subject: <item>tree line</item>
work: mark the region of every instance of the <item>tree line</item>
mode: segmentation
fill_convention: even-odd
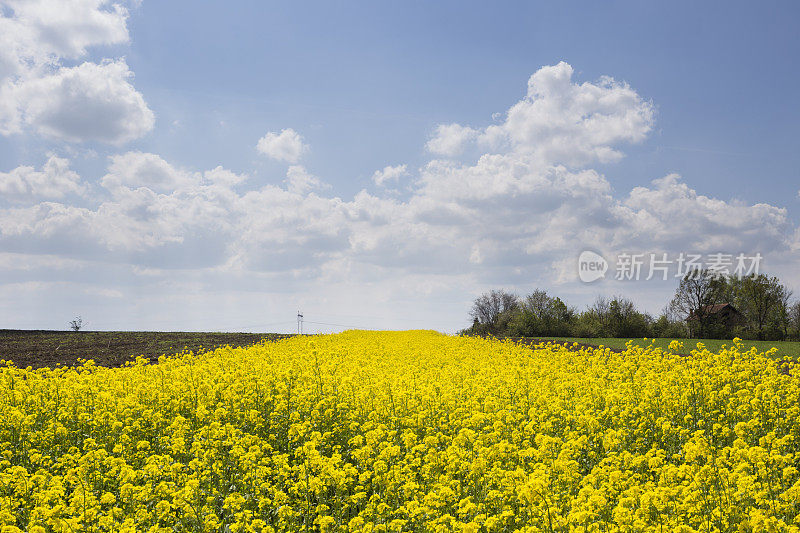
[[[658,316],[641,311],[631,299],[621,296],[608,297],[600,296],[592,304],[582,311],[540,288],[523,297],[504,290],[492,290],[477,297],[470,310],[471,326],[461,332],[470,335],[490,335],[504,337],[590,337],[641,338],[645,337],[688,338],[734,338],[769,340],[800,340],[800,300],[792,300],[792,291],[777,278],[758,273],[742,277],[722,275],[706,270],[688,272],[679,282],[674,295]]]

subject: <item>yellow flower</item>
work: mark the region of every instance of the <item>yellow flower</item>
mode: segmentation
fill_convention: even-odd
[[[796,531],[800,493],[800,405],[800,382],[793,362],[775,362],[768,352],[742,351],[739,342],[714,354],[701,344],[687,358],[682,343],[673,340],[667,351],[630,344],[624,353],[549,343],[530,348],[508,341],[446,336],[431,331],[348,333],[294,338],[247,347],[165,356],[152,365],[142,360],[122,368],[84,367],[36,370],[0,367],[0,480],[0,531],[194,531],[269,532],[308,528],[323,531],[593,531],[597,530],[690,531],[721,530]]]

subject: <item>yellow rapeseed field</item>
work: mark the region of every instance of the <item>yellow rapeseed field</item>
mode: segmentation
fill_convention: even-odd
[[[699,346],[688,358],[634,346],[621,355],[603,349],[572,351],[560,346],[528,348],[508,342],[446,336],[431,332],[350,332],[335,335],[296,338],[239,349],[225,348],[199,355],[185,354],[117,369],[100,368],[89,362],[77,369],[0,369],[0,523],[3,532],[152,531],[367,531],[677,531],[681,532],[800,531],[800,381],[793,365],[735,346],[713,354]]]

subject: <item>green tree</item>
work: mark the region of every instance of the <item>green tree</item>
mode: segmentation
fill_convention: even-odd
[[[536,337],[551,336],[569,336],[576,316],[576,310],[568,305],[559,298],[549,296],[546,291],[537,289],[520,301],[519,306],[509,324],[509,335],[514,336]]]
[[[764,340],[767,332],[770,328],[779,335],[786,332],[788,315],[786,308],[791,293],[780,281],[777,277],[769,277],[764,274],[752,274],[741,279],[740,297],[741,305],[751,328],[759,340]]]

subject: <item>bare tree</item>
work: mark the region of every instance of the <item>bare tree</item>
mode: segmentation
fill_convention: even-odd
[[[611,301],[606,297],[602,295],[598,295],[595,301],[587,310],[593,315],[601,327],[603,331],[607,331],[610,323],[610,305]]]
[[[671,305],[667,304],[662,310],[662,315],[665,316],[666,320],[671,323],[677,323],[682,322],[685,317],[679,315],[676,309],[674,309]]]
[[[506,314],[518,308],[519,304],[519,299],[515,294],[507,292],[503,290],[493,290],[476,298],[470,311],[470,317],[477,323],[493,332],[502,314]]]
[[[791,324],[790,317],[791,302],[790,302],[794,292],[781,284],[780,289],[780,300],[778,310],[778,315],[783,332],[784,338],[788,337]]]
[[[593,304],[589,307],[589,311],[594,313],[600,316],[608,314],[610,307],[610,301],[606,296],[598,295]]]
[[[77,317],[69,322],[69,325],[72,330],[76,332],[80,330],[82,328],[83,324],[82,318],[78,315]]]
[[[675,314],[680,314],[689,322],[690,330],[690,335],[699,335],[703,337],[708,333],[710,325],[713,319],[712,311],[713,306],[722,302],[724,295],[725,280],[714,273],[707,270],[692,270],[682,278],[671,302],[670,307]]]
[[[546,291],[537,288],[520,303],[521,307],[527,312],[531,314],[536,320],[544,320],[548,318],[551,313],[552,303],[552,298],[547,295]]]
[[[800,339],[800,300],[795,300],[792,304],[788,306],[788,321],[791,329],[792,335],[795,339]]]

